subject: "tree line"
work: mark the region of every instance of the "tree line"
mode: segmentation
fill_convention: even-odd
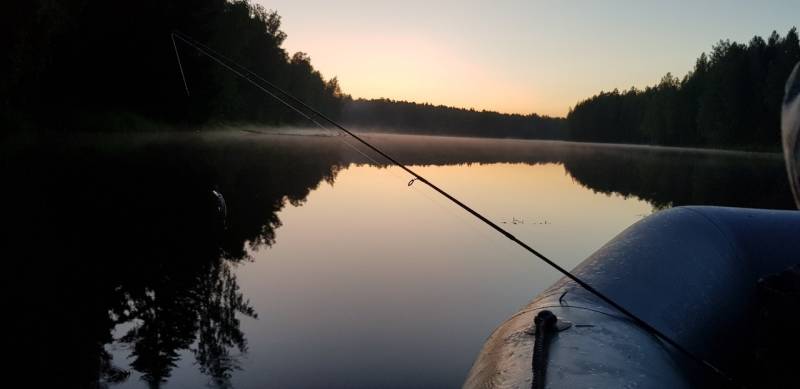
[[[6,54],[0,62],[0,119],[13,127],[29,122],[56,128],[73,116],[126,113],[161,122],[192,125],[213,122],[254,122],[274,125],[298,122],[299,117],[233,74],[178,40],[177,47],[180,52],[190,91],[187,98],[179,72],[170,35],[176,29],[220,51],[324,112],[333,115],[340,111],[341,91],[335,78],[327,80],[312,66],[309,56],[301,52],[289,55],[281,45],[287,36],[280,28],[282,22],[278,14],[246,0],[146,0],[131,2],[119,2],[95,0],[31,0],[13,2],[0,19],[0,46]]]
[[[623,91],[602,92],[578,103],[567,115],[568,136],[571,140],[687,146],[762,149],[780,149],[780,110],[785,82],[793,67],[800,59],[800,46],[797,29],[793,27],[784,37],[774,31],[766,40],[756,35],[747,45],[724,40],[713,46],[710,54],[701,54],[692,70],[681,79],[668,73],[655,85],[641,89],[633,88]]]
[[[271,125],[309,125],[299,115],[185,44],[177,41],[190,91],[186,96],[169,35],[175,29],[215,48],[333,118],[353,126],[368,129],[423,134],[550,139],[708,147],[774,149],[779,147],[779,114],[784,81],[800,56],[797,28],[792,28],[784,37],[774,32],[766,39],[756,36],[747,44],[722,40],[698,58],[693,69],[681,79],[668,73],[654,86],[604,92],[577,103],[565,118],[502,113],[386,99],[353,99],[342,92],[336,78],[326,79],[313,66],[307,53],[290,54],[281,46],[286,38],[279,15],[247,0],[147,0],[125,3],[91,0],[32,0],[13,2],[0,18],[0,45],[7,54],[0,62],[0,124],[4,130],[40,127],[50,129],[79,130],[96,123],[84,118],[125,118],[127,113],[150,122],[194,126],[212,123],[253,123]],[[109,120],[100,120],[98,127],[109,128]]]
[[[387,99],[347,99],[343,106],[342,119],[347,124],[364,129],[417,134],[448,135],[487,137],[535,139],[562,139],[564,132],[564,119],[535,114],[504,114],[493,111],[468,109]]]

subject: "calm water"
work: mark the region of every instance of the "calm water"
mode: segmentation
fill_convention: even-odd
[[[339,137],[280,135],[236,131],[203,135],[80,137],[7,143],[0,159],[7,185],[3,195],[7,209],[5,244],[11,264],[11,316],[20,368],[37,372],[30,379],[84,385],[97,381],[114,388],[159,386],[181,388],[210,386],[246,388],[275,387],[459,387],[485,339],[495,327],[560,276],[468,216],[401,171]],[[626,227],[657,210],[676,205],[701,204],[771,208],[793,208],[780,156],[527,141],[372,135],[368,138],[565,267],[570,269]],[[225,222],[214,214],[214,188],[224,195],[229,208]]]

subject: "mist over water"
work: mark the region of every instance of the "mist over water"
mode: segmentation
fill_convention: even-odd
[[[0,161],[7,188],[1,195],[7,207],[5,252],[10,261],[11,316],[20,370],[32,371],[47,363],[53,382],[87,385],[98,380],[112,387],[197,387],[209,384],[216,387],[459,387],[483,342],[495,327],[560,276],[459,210],[399,169],[388,165],[346,137],[296,130],[280,133],[251,127],[245,131],[169,135],[85,136],[3,144]],[[620,231],[654,211],[672,206],[694,204],[791,209],[793,205],[780,155],[553,142],[367,134],[369,140],[567,268],[572,268]],[[212,189],[224,194],[228,219],[219,221]]]

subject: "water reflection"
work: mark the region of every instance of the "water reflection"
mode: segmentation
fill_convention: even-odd
[[[654,205],[657,209],[680,205],[712,205],[761,208],[793,209],[783,163],[778,154],[762,154],[634,146],[575,143],[552,141],[487,140],[470,138],[418,137],[399,135],[379,135],[367,137],[399,157],[402,162],[417,165],[433,165],[473,163],[515,163],[536,164],[553,163],[562,164],[577,183],[599,193],[638,197]]]
[[[241,320],[263,319],[240,289],[234,268],[251,260],[254,252],[274,244],[281,221],[278,214],[288,203],[299,207],[323,181],[333,186],[339,172],[352,164],[368,164],[372,161],[342,145],[339,138],[216,134],[155,137],[56,138],[3,145],[0,161],[6,188],[1,195],[5,209],[5,256],[11,267],[9,285],[16,366],[38,383],[93,387],[141,379],[154,388],[166,383],[187,355],[212,386],[227,387],[248,350],[247,331],[243,330]],[[779,157],[752,156],[552,143],[373,135],[371,139],[408,164],[443,166],[477,163],[561,164],[577,183],[600,193],[633,196],[647,201],[657,208],[682,204],[708,204],[784,208],[793,206]],[[485,169],[426,171],[474,204],[501,196],[490,185],[470,190],[470,179],[482,183],[529,179],[511,165],[487,165]],[[220,190],[228,205],[227,229],[219,228],[212,189]],[[551,202],[554,214],[566,212],[569,187],[540,202]],[[560,170],[544,169],[531,185],[546,186],[557,181],[546,174],[559,174]],[[394,232],[413,234],[413,226],[389,219]],[[112,358],[111,343],[125,350],[125,359]],[[345,223],[374,222],[354,212]],[[310,235],[332,233],[307,227],[300,231]],[[352,191],[375,183],[361,182],[346,187]],[[473,175],[460,181],[446,181],[455,174]],[[486,319],[497,324],[504,317]],[[348,258],[336,258],[345,267]]]
[[[6,256],[11,262],[11,300],[16,314],[13,323],[21,337],[15,339],[21,371],[48,365],[47,375],[30,375],[51,384],[78,383],[87,386],[124,381],[133,369],[154,388],[168,379],[183,350],[191,349],[198,368],[219,386],[225,386],[237,364],[237,354],[244,352],[248,345],[239,325],[240,316],[257,317],[239,287],[230,267],[248,259],[247,249],[272,244],[280,222],[275,214],[287,201],[297,205],[323,180],[332,181],[337,171],[335,148],[316,146],[313,139],[287,148],[278,141],[258,144],[224,137],[199,139],[123,137],[103,140],[53,139],[30,145],[8,145],[2,157],[3,176],[7,184],[2,194],[5,207]],[[128,328],[117,341],[128,346],[130,366],[114,366],[105,345],[113,341],[114,328],[127,323]],[[218,224],[213,187],[224,193],[230,208],[226,230]]]

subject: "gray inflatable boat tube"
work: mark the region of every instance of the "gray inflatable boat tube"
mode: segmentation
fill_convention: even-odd
[[[780,271],[800,261],[800,212],[712,207],[678,207],[654,214],[628,228],[576,267],[573,273],[652,325],[696,355],[731,373],[736,373],[753,339],[757,280],[764,275]],[[528,305],[497,328],[488,339],[473,365],[464,384],[465,388],[527,388],[531,386],[534,337],[530,333],[537,312],[549,310],[570,327],[556,334],[549,343],[545,388],[684,388],[713,386],[717,378],[626,318],[570,280],[563,278],[538,296]]]

